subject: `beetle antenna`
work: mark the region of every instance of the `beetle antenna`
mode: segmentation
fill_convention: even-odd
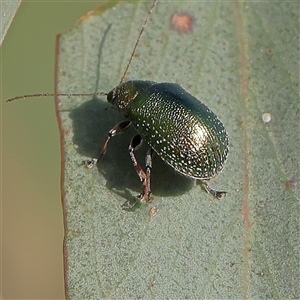
[[[132,61],[133,57],[135,53],[141,37],[148,22],[151,14],[154,8],[158,1],[159,0],[155,0],[150,8],[143,24],[139,33],[138,37],[136,41],[132,52],[123,75],[121,78],[120,83],[122,83],[123,82],[126,75],[128,71],[130,65]]]
[[[11,101],[22,99],[36,97],[41,97],[56,96],[54,95],[61,96],[105,96],[108,94],[104,92],[100,92],[98,93],[60,93],[56,94],[52,93],[45,93],[33,94],[29,94],[10,98],[5,102],[13,102]]]
[[[107,95],[107,93],[103,92],[97,92],[93,93],[56,93],[58,94],[52,93],[47,93],[29,94],[10,98],[5,102],[13,102],[11,101],[22,99],[34,97],[41,97],[56,96],[54,95],[61,96],[100,96]],[[111,24],[109,24],[105,32],[100,44],[99,52],[98,56],[101,57],[101,51],[108,32],[111,27]],[[100,68],[99,69],[100,62],[100,58],[98,61],[98,71]],[[97,78],[101,75],[99,74],[98,74]],[[96,86],[98,81],[97,79]]]
[[[120,83],[122,83],[127,73],[132,60],[135,53],[141,37],[149,20],[151,14],[154,8],[158,1],[159,0],[155,0],[150,8],[143,24],[140,31],[129,60],[123,75],[120,81]],[[16,100],[29,98],[36,97],[42,97],[55,96],[55,95],[54,93],[40,93],[36,94],[30,94],[19,96],[13,97],[6,100],[6,102],[11,102]],[[60,96],[105,96],[108,94],[104,92],[100,92],[98,93],[60,93],[56,94],[56,95]]]

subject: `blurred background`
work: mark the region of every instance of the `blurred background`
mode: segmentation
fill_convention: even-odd
[[[15,17],[1,48],[1,164],[2,175],[1,182],[1,226],[1,239],[2,299],[64,299],[63,262],[63,220],[60,190],[60,151],[58,125],[56,120],[53,97],[41,98],[33,98],[5,104],[5,99],[18,95],[54,91],[55,38],[57,34],[66,31],[85,13],[100,6],[102,2],[48,1],[23,1]]]

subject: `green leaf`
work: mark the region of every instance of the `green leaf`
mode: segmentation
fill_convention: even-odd
[[[62,139],[63,183],[63,202],[65,213],[65,242],[67,293],[71,299],[157,299],[176,299],[191,298],[230,299],[253,298],[292,299],[299,298],[299,128],[299,41],[298,30],[299,4],[295,2],[232,3],[222,2],[159,2],[152,14],[126,77],[130,79],[176,82],[212,109],[224,123],[230,137],[230,153],[223,172],[210,183],[214,187],[228,191],[224,200],[216,201],[191,180],[177,174],[163,163],[158,156],[154,157],[152,179],[153,203],[143,204],[132,212],[124,211],[121,204],[133,199],[141,190],[141,185],[130,160],[127,149],[134,130],[129,131],[111,140],[103,160],[93,169],[83,168],[83,159],[96,156],[110,128],[124,118],[108,105],[105,97],[58,97],[57,106]],[[58,93],[81,93],[108,92],[119,84],[150,3],[142,2],[137,4],[124,3],[84,16],[74,28],[60,37],[58,49]],[[191,14],[193,27],[190,33],[179,33],[170,26],[172,15],[178,12]],[[142,165],[146,146],[136,153]],[[267,122],[262,120],[264,113],[270,113],[271,120]],[[159,208],[155,216],[148,213],[153,206]]]
[[[21,3],[21,0],[10,0],[1,2],[0,9],[1,22],[0,23],[0,46],[2,46],[3,41],[9,28],[12,21]]]

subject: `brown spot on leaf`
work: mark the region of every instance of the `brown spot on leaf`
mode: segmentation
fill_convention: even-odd
[[[172,30],[176,31],[180,34],[187,34],[192,33],[195,22],[194,18],[189,14],[187,13],[174,13],[171,18],[170,27]]]
[[[286,181],[285,185],[287,189],[292,189],[296,188],[298,183],[297,182],[297,181],[293,179],[289,179],[291,180]]]
[[[156,207],[152,207],[149,212],[149,216],[151,217],[155,216],[158,212],[158,208]]]

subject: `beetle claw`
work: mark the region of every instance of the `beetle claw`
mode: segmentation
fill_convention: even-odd
[[[95,165],[97,164],[98,160],[97,158],[92,158],[94,159],[85,160],[83,161],[85,166],[89,168],[91,168]]]
[[[136,197],[142,202],[144,201],[148,203],[151,202],[152,202],[153,198],[151,191],[147,191],[149,192],[141,193]]]
[[[219,199],[219,200],[224,198],[226,196],[227,192],[225,191],[214,191],[216,192],[214,196],[218,199]]]

